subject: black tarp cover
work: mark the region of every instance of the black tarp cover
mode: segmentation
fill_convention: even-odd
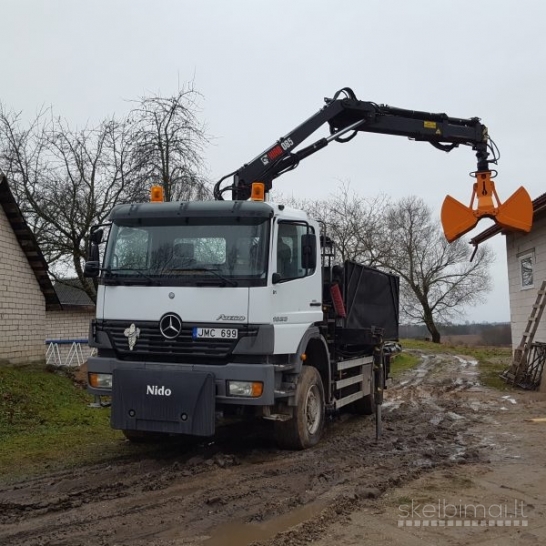
[[[350,344],[373,343],[370,334],[371,327],[382,328],[384,340],[397,340],[399,323],[399,277],[386,273],[370,267],[347,261],[344,266],[344,285],[343,293],[347,317],[339,341]]]

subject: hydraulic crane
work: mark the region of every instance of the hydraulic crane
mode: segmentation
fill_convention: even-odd
[[[273,180],[298,166],[301,161],[325,147],[332,141],[345,143],[353,139],[358,132],[365,132],[404,136],[413,140],[428,142],[441,151],[449,152],[460,145],[470,146],[475,152],[477,160],[476,170],[472,174],[475,179],[469,207],[448,195],[445,199],[440,213],[443,229],[448,242],[452,242],[474,228],[479,220],[485,217],[492,218],[496,223],[509,230],[530,231],[532,224],[532,201],[527,191],[522,186],[502,204],[499,198],[492,179],[496,173],[490,166],[498,162],[498,150],[488,134],[488,129],[477,117],[466,119],[450,117],[442,113],[432,113],[404,109],[358,100],[351,88],[345,87],[336,92],[333,98],[326,98],[324,107],[241,168],[223,177],[215,186],[214,195],[217,200],[223,200],[223,193],[230,190],[233,201],[250,199],[254,183],[261,183],[266,194],[271,189]],[[329,125],[330,134],[297,151],[294,149],[325,123]],[[233,176],[233,184],[225,186],[223,181]]]
[[[274,421],[274,433],[280,447],[305,450],[320,441],[327,414],[345,409],[360,414],[376,413],[377,437],[381,432],[381,406],[388,361],[383,343],[398,340],[399,310],[399,279],[394,275],[348,260],[337,263],[332,242],[307,212],[265,200],[275,178],[298,166],[299,162],[333,142],[348,142],[360,131],[397,135],[427,142],[445,152],[462,145],[471,146],[477,156],[476,180],[469,208],[448,196],[441,210],[446,238],[451,242],[474,227],[481,217],[490,217],[507,229],[531,230],[532,202],[523,187],[501,205],[491,179],[499,154],[479,118],[462,119],[359,101],[348,87],[337,92],[324,107],[247,164],[219,181],[213,190],[217,201],[161,202],[161,188],[153,189],[151,203],[122,204],[110,211],[106,241],[101,226],[92,227],[86,276],[98,277],[97,316],[91,323],[89,344],[98,352],[88,359],[89,393],[112,398],[111,424],[133,441],[153,440],[169,434],[212,436],[218,422],[239,418],[261,418]],[[329,125],[330,135],[296,151],[298,146],[325,123]],[[106,244],[101,267],[99,245]],[[233,200],[222,200],[228,190]],[[232,184],[222,184],[231,175]]]

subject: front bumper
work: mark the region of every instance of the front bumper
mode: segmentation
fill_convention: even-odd
[[[178,434],[188,434],[198,436],[212,436],[215,430],[215,405],[213,374],[188,371],[131,370],[115,369],[113,375],[113,386],[111,424],[114,429]]]
[[[222,365],[186,364],[177,364],[154,362],[122,361],[115,358],[101,357],[89,357],[88,362],[88,372],[95,373],[106,373],[113,374],[115,370],[119,370],[126,374],[132,370],[147,370],[157,372],[162,372],[164,376],[168,376],[168,371],[201,374],[212,374],[215,402],[217,407],[224,404],[231,405],[268,406],[275,404],[275,398],[283,396],[281,392],[282,371],[277,369],[274,364],[253,363],[249,364],[231,363]],[[261,396],[255,397],[229,396],[227,392],[227,381],[259,381],[263,383],[263,391]],[[94,388],[88,385],[88,392],[95,395],[106,396],[112,396],[112,389]]]

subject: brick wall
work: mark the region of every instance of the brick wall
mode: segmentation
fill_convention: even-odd
[[[45,339],[65,340],[76,339],[87,339],[88,337],[90,320],[95,316],[95,310],[92,308],[87,308],[81,309],[65,307],[62,311],[48,311],[46,314],[46,322]],[[66,364],[71,345],[60,344],[59,348],[62,364]],[[85,344],[81,345],[84,360],[90,355],[91,349]],[[75,358],[71,363],[76,366],[77,362]],[[57,358],[57,365],[59,363]]]
[[[546,216],[539,220],[535,220],[532,231],[528,234],[508,233],[506,242],[509,282],[511,318],[512,340],[514,350],[519,344],[536,300],[538,290],[546,276]],[[533,286],[526,288],[521,286],[520,256],[531,255],[533,259]],[[533,341],[546,342],[546,309]],[[543,375],[540,390],[546,392],[546,371]]]
[[[43,360],[45,347],[44,343],[45,335],[45,300],[32,269],[15,236],[2,207],[0,205],[0,360],[6,360],[12,363],[22,363]]]

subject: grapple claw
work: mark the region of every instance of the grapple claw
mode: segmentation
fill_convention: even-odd
[[[478,219],[470,208],[452,197],[448,195],[444,201],[441,210],[441,220],[445,236],[448,242],[452,242],[474,228],[478,222]]]
[[[528,193],[524,187],[521,187],[500,206],[495,219],[497,223],[507,229],[523,231],[528,233],[531,230],[533,217],[533,208],[532,201]]]
[[[489,170],[476,173],[476,181],[473,186],[473,191],[469,208],[448,195],[444,200],[441,211],[441,220],[445,236],[448,242],[452,242],[474,228],[481,218],[486,217],[493,219],[496,223],[508,230],[528,232],[532,229],[533,209],[532,201],[527,191],[521,186],[503,205],[499,199]],[[474,200],[477,200],[477,206],[474,210]]]

